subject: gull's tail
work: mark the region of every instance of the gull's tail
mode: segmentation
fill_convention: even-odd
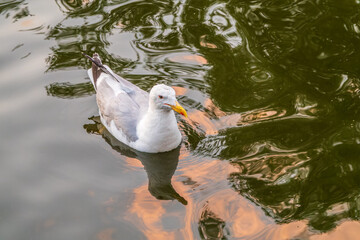
[[[92,61],[92,74],[90,74],[90,70],[88,73],[92,83],[93,83],[95,89],[96,91],[96,82],[99,77],[102,71],[103,72],[107,73],[108,72],[106,68],[103,66],[100,58],[98,54],[96,53],[93,54],[93,57],[91,57],[84,53],[82,53],[83,55]]]
[[[133,87],[138,88],[124,79],[115,74],[108,66],[102,64],[101,60],[98,54],[96,53],[93,54],[93,58],[84,53],[81,54],[85,56],[85,57],[92,61],[92,68],[88,70],[88,74],[92,83],[94,86],[95,90],[97,90],[96,83],[97,80],[100,76],[102,72],[103,72],[109,75],[116,81],[121,85],[122,90],[129,94],[134,92]]]

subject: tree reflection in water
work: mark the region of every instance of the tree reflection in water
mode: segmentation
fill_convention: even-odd
[[[335,1],[266,1],[213,1],[197,0],[165,2],[153,1],[128,2],[102,1],[73,1],[57,0],[58,4],[66,16],[63,21],[49,31],[48,38],[56,40],[58,46],[52,47],[53,54],[47,59],[48,71],[69,68],[87,69],[88,63],[79,53],[97,51],[108,65],[145,90],[158,82],[166,83],[188,90],[179,100],[189,110],[190,120],[180,122],[186,137],[185,144],[190,152],[199,156],[208,156],[228,161],[239,169],[227,177],[233,189],[253,202],[279,223],[286,223],[306,219],[312,228],[328,232],[344,219],[359,219],[359,202],[360,164],[358,160],[359,152],[359,81],[360,69],[352,67],[360,60],[358,36],[354,24],[359,18],[357,4],[348,2],[339,8]],[[172,188],[170,180],[178,160],[169,165],[175,167],[164,175],[166,183],[162,189],[157,181],[152,181],[154,168],[140,159],[146,156],[137,155],[148,171],[150,192],[158,198],[174,198],[186,205],[185,200]],[[46,88],[49,95],[64,98],[82,97],[94,93],[89,84],[84,82],[79,84],[65,83],[52,83]],[[214,221],[217,236],[223,232],[224,221],[208,213],[199,219],[199,227],[204,237],[209,234],[213,225],[209,221]],[[111,48],[118,41],[127,45],[119,50],[125,51],[114,53]],[[179,61],[185,55],[197,60],[193,63]]]

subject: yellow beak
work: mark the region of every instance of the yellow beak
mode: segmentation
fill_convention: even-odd
[[[185,117],[187,117],[187,113],[183,107],[176,101],[176,105],[174,106],[175,105],[166,104],[168,105],[175,111],[184,116]]]

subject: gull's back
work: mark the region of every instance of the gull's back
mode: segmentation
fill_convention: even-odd
[[[107,66],[102,64],[98,55],[94,54],[93,59],[86,55],[92,62],[92,68],[88,70],[88,75],[96,90],[96,98],[102,123],[115,137],[127,144],[130,144],[138,139],[136,132],[136,128],[139,121],[147,111],[148,107],[149,96],[148,93],[140,89],[140,88],[117,75]]]

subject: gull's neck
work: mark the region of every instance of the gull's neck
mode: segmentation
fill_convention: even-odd
[[[177,130],[178,131],[177,123],[174,112],[172,110],[168,111],[162,109],[152,108],[150,106],[147,112],[144,116],[140,123],[143,122],[148,126],[152,126],[153,127],[159,131],[167,130],[171,130],[173,128]]]
[[[160,152],[169,151],[175,148],[180,144],[181,140],[181,135],[177,125],[177,123],[174,112],[172,110],[168,111],[161,109],[152,108],[150,105],[147,112],[140,121],[137,127],[137,133],[139,140],[139,144],[144,145],[144,150],[151,152]]]

